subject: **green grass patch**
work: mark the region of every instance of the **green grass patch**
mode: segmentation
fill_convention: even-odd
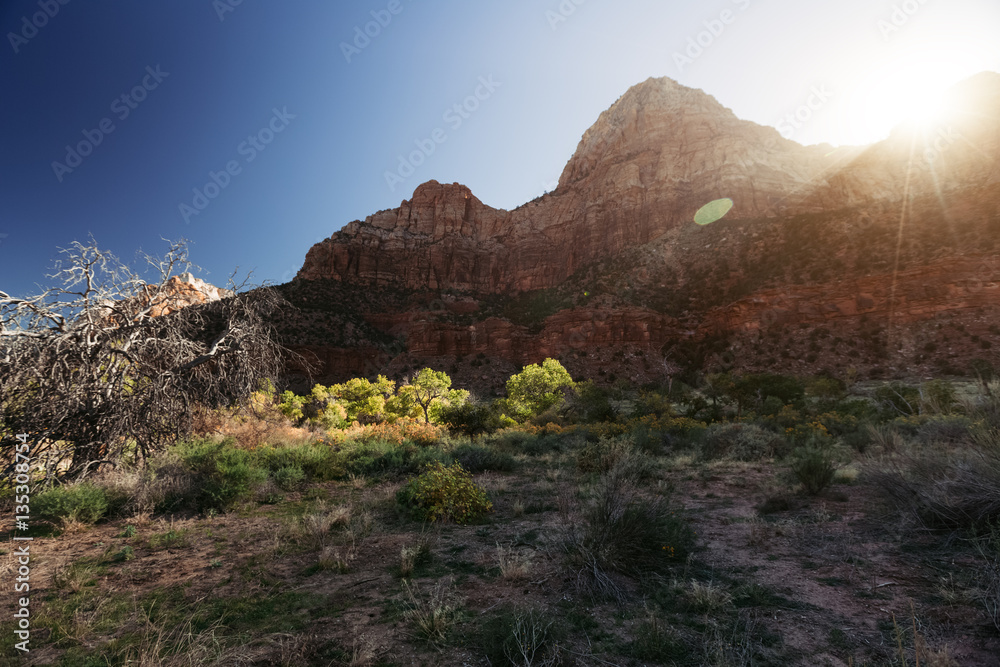
[[[79,522],[87,524],[94,524],[106,514],[109,505],[107,495],[103,488],[87,483],[55,487],[42,492],[32,499],[31,507],[38,517],[54,525],[59,525],[66,521]]]

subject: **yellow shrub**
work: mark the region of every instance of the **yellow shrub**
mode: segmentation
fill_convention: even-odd
[[[433,444],[440,438],[441,432],[439,427],[409,418],[402,418],[392,423],[386,422],[378,424],[364,425],[354,424],[343,432],[347,438],[363,442],[374,441],[383,441],[398,444],[408,440],[422,446],[428,446]]]
[[[460,524],[469,523],[492,511],[492,505],[483,489],[475,484],[470,473],[464,470],[460,464],[456,463],[447,468],[440,462],[429,464],[426,472],[408,482],[400,491],[397,497],[400,502],[414,509],[423,519],[433,522],[439,520],[452,520]]]

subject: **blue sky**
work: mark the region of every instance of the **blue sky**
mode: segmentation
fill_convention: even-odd
[[[59,249],[93,234],[99,245],[132,262],[138,249],[160,254],[167,239],[188,238],[202,278],[223,285],[232,269],[253,270],[256,282],[290,280],[311,245],[359,217],[399,205],[423,181],[462,182],[492,207],[513,208],[552,188],[584,132],[628,87],[649,77],[667,76],[708,92],[742,118],[776,127],[801,143],[857,144],[882,138],[907,109],[929,105],[944,88],[980,70],[1000,71],[1000,4],[993,0],[845,0],[819,3],[788,0],[717,0],[693,2],[638,0],[366,0],[352,3],[315,0],[180,0],[164,1],[4,0],[0,13],[0,290],[23,296],[43,284]],[[411,174],[399,161],[422,149]],[[794,124],[781,121],[798,111]]]

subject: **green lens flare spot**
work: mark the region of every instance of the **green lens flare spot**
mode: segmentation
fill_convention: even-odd
[[[707,225],[715,222],[723,218],[734,206],[734,202],[728,198],[723,198],[711,202],[702,207],[695,215],[694,220],[699,225]]]

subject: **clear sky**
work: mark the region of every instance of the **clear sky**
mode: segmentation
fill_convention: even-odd
[[[981,70],[1000,71],[1000,3],[995,0],[718,0],[691,2],[664,0],[240,0],[2,0],[0,9],[0,290],[24,296],[45,279],[59,248],[93,234],[100,245],[133,262],[137,249],[161,254],[166,239],[188,238],[203,279],[222,285],[233,268],[254,269],[257,282],[291,280],[311,245],[356,219],[400,204],[423,181],[462,182],[492,207],[513,208],[553,187],[586,128],[632,85],[662,75],[708,92],[742,118],[773,126],[800,143],[860,144],[883,138],[907,110],[927,108],[947,86]]]

